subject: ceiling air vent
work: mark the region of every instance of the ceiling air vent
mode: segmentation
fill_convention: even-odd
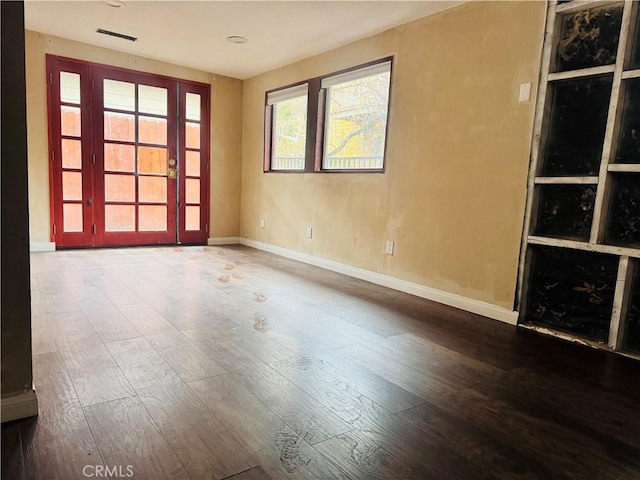
[[[138,40],[138,39],[139,38],[128,35],[103,29],[99,28],[95,31],[98,33],[115,37],[123,39],[134,42]]]

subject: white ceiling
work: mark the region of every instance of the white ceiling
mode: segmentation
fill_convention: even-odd
[[[337,47],[454,6],[464,2],[458,1],[335,1],[218,1],[143,1],[125,0],[126,6],[114,8],[99,0],[87,1],[36,1],[26,0],[25,5],[25,21],[27,29],[176,64],[243,79]],[[97,27],[137,37],[136,43],[95,33]],[[226,38],[232,35],[248,37],[249,43],[241,45],[229,43]]]

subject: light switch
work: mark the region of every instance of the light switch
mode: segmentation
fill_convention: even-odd
[[[531,90],[531,83],[524,83],[520,85],[519,96],[519,102],[527,102],[530,100]]]

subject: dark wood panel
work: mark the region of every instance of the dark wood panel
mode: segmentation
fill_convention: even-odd
[[[57,352],[58,348],[55,337],[55,335],[51,332],[56,328],[51,326],[51,316],[44,314],[32,316],[32,354],[35,355],[46,353]]]
[[[107,465],[120,462],[138,467],[135,478],[230,478],[343,479],[347,478],[546,479],[625,480],[640,477],[639,450],[640,362],[553,339],[421,299],[244,247],[155,248],[58,252],[33,255],[34,349],[43,353],[33,367],[42,412],[39,418],[19,422],[26,478],[82,478],[83,465]],[[3,463],[3,476],[21,478],[19,462]]]
[[[20,422],[15,421],[2,424],[0,435],[1,451],[1,465],[0,476],[4,478],[11,478],[17,480],[25,480],[25,473],[24,462],[20,429]]]
[[[325,407],[312,396],[307,394],[270,367],[265,365],[256,368],[239,370],[235,374],[247,389],[251,390],[254,394],[258,398],[283,420],[299,435],[312,445],[318,442],[352,429],[349,425]]]
[[[104,275],[99,278],[94,280],[95,284],[100,290],[113,304],[122,306],[127,305],[134,305],[140,302],[139,297],[123,284],[120,275],[114,274]]]
[[[37,387],[37,393],[39,405],[39,415],[20,422],[21,436],[23,444],[25,472],[28,479],[61,480],[86,478],[81,470],[87,465],[102,465],[102,460],[74,387],[59,353],[47,353],[34,356],[34,383]]]
[[[212,333],[211,330],[198,329],[194,330],[187,330],[183,332],[194,344],[223,368],[229,372],[232,372],[242,368],[251,368],[255,365],[263,364],[246,349],[238,345],[233,335],[225,332],[216,333]]]
[[[47,332],[54,337],[60,351],[80,351],[84,349],[85,345],[94,344],[99,345],[101,341],[96,332],[84,313],[80,310],[56,315],[48,315],[45,320]]]
[[[383,356],[378,353],[370,347],[362,345],[355,345],[339,349],[339,351],[352,360],[369,369],[384,378],[395,383],[406,390],[421,398],[435,402],[456,389],[448,383],[439,379],[409,368],[391,358]]]
[[[128,305],[120,306],[119,308],[124,315],[138,331],[144,335],[154,333],[160,330],[171,329],[175,329],[175,327],[154,310],[151,306],[144,304],[140,305]]]
[[[403,365],[449,384],[455,388],[462,388],[490,379],[503,371],[476,360],[470,358],[463,354],[441,347],[412,334],[395,335],[377,343],[367,343],[367,347],[371,348],[385,358],[390,358]]]
[[[190,387],[202,401],[227,427],[243,444],[269,475],[274,478],[307,479],[341,479],[348,478],[342,470],[315,450],[297,433],[255,396],[241,384],[235,374],[227,374],[189,383]]]
[[[66,349],[61,352],[67,369],[78,397],[83,406],[100,403],[130,396],[134,393],[130,385],[115,361],[103,343],[96,336],[93,340],[73,345],[71,348]]]
[[[242,471],[257,465],[246,450],[221,421],[216,418],[184,383],[176,379],[156,386],[147,387],[139,391],[140,399],[155,422],[192,478],[223,478]]]
[[[600,478],[605,479],[632,478],[634,468],[617,464],[606,453],[598,442],[579,433],[548,420],[513,407],[497,396],[487,396],[471,388],[451,394],[445,407],[450,413],[477,425],[501,441],[535,453],[537,458],[567,473],[568,478]],[[427,406],[420,406],[415,409],[423,409]]]
[[[537,452],[528,450],[518,451],[516,443],[505,441],[499,434],[492,436],[473,419],[466,421],[431,404],[425,404],[418,408],[413,408],[399,414],[399,417],[404,419],[415,428],[420,430],[437,445],[447,448],[476,465],[479,472],[489,472],[497,478],[506,479],[561,479],[568,478],[562,471],[558,471],[550,464],[538,458]]]
[[[160,354],[173,370],[186,382],[192,381],[226,373],[229,372],[225,369],[209,356],[194,345],[190,347],[174,348],[168,348],[160,350]]]
[[[580,385],[568,379],[561,382],[557,379],[551,380],[521,369],[504,374],[493,382],[474,386],[474,389],[490,397],[497,397],[505,401],[511,407],[532,417],[547,421],[594,440],[606,451],[608,456],[622,463],[640,467],[640,415],[629,415],[629,411],[639,407],[637,400],[621,398]]]
[[[423,403],[424,399],[406,390],[393,381],[388,380],[334,350],[319,349],[308,357],[297,357],[295,361],[303,365],[307,363],[316,364],[325,371],[344,382],[354,389],[385,407],[390,411],[395,413]]]
[[[374,479],[416,480],[424,478],[403,464],[388,451],[362,433],[353,430],[324,441],[314,446],[318,451],[341,467],[350,478],[367,480]]]
[[[258,466],[232,476],[228,477],[223,480],[269,480],[272,478],[262,468]]]
[[[367,436],[410,467],[424,478],[436,478],[447,474],[453,478],[492,478],[486,471],[478,471],[466,460],[442,445],[431,436],[422,434],[384,408],[321,369],[312,363],[301,363],[292,358],[289,362],[279,362],[274,368],[347,422],[351,427]]]
[[[282,429],[293,432],[282,420],[248,390],[241,385],[235,374],[226,374],[192,382],[188,384],[201,401],[225,424],[253,455],[257,452],[274,444],[275,440],[275,434]],[[248,423],[246,419],[252,419]]]
[[[135,479],[190,479],[183,466],[140,402],[135,396],[122,399],[91,406],[85,409],[88,421],[105,463],[108,467],[122,467],[127,473],[130,466]]]
[[[132,339],[107,343],[106,345],[130,384],[136,391],[149,386],[168,383],[177,378],[177,375],[173,370],[156,350],[143,338],[136,338]]]
[[[115,306],[107,307],[87,307],[82,309],[84,313],[96,332],[103,342],[109,342],[139,337],[141,334],[133,325]]]

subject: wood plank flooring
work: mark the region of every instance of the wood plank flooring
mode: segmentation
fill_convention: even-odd
[[[532,479],[640,480],[640,361],[560,341],[368,283],[241,246],[143,248],[64,251],[32,254],[34,380],[40,404],[40,416],[2,425],[2,478],[57,480],[97,478],[169,479],[435,479]]]

